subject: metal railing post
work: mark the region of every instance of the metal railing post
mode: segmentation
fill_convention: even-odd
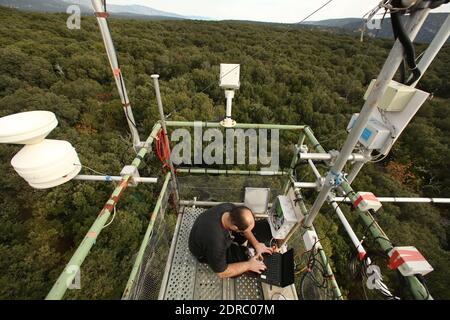
[[[165,134],[166,140],[167,145],[170,156],[168,160],[169,162],[170,170],[172,178],[172,182],[174,186],[174,191],[175,201],[177,208],[177,212],[178,210],[180,196],[179,198],[179,190],[177,178],[171,155],[170,144],[167,131],[166,122],[160,90],[159,81],[159,75],[155,74],[150,77],[153,79],[155,92],[157,101],[158,108],[160,116],[160,122]]]
[[[121,101],[132,137],[133,145],[135,148],[142,147],[131,106],[122,74],[118,61],[117,55],[110,32],[107,21],[108,13],[106,12],[101,0],[91,0],[92,3],[105,46],[106,51],[114,77]]]
[[[161,206],[170,180],[170,174],[168,173],[165,178],[164,183],[162,187],[161,192],[156,203],[148,226],[143,240],[132,268],[122,299],[126,299],[130,296],[132,286],[135,282],[138,271],[143,261],[143,257],[148,243],[153,230],[154,225],[157,217],[160,211]]]

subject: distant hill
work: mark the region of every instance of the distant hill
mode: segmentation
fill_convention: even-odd
[[[69,5],[74,4],[79,5],[83,14],[92,14],[91,0],[38,0],[40,1],[32,0],[0,0],[0,5],[2,6],[24,10],[39,12],[66,12]],[[118,16],[143,19],[202,19],[206,20],[209,18],[195,17],[186,17],[178,14],[157,10],[146,6],[136,5],[115,5],[109,4],[107,7],[108,11]]]
[[[339,28],[351,32],[356,33],[360,32],[363,24],[363,20],[358,18],[346,18],[342,19],[334,19],[318,21],[313,21],[302,23],[305,25],[330,28]],[[448,13],[431,13],[428,17],[422,29],[416,38],[416,42],[429,43],[442,25],[447,17]],[[386,18],[381,25],[381,29],[378,33],[378,37],[385,38],[392,38],[393,36],[390,18]],[[366,30],[366,35],[375,36],[377,30]]]

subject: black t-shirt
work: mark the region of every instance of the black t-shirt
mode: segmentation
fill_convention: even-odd
[[[233,241],[229,231],[226,230],[222,225],[221,219],[223,214],[230,211],[235,206],[230,203],[224,203],[209,209],[202,213],[195,221],[190,233],[189,240],[189,248],[193,255],[201,261],[206,261],[215,273],[220,273],[226,270],[227,266],[226,256],[227,250],[231,245]]]

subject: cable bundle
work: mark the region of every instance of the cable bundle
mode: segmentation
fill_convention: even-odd
[[[162,129],[158,132],[156,139],[156,153],[165,170],[170,170],[174,169],[170,164],[170,148],[166,132]]]
[[[300,290],[301,296],[303,300],[317,299],[323,298],[318,296],[309,297],[307,293],[308,291],[313,292],[314,295],[318,295],[325,294],[325,299],[332,295],[330,292],[330,287],[328,281],[330,277],[326,272],[326,268],[321,261],[317,257],[322,249],[321,247],[316,251],[312,249],[309,252],[308,260],[305,268],[298,273],[303,272],[300,282]]]

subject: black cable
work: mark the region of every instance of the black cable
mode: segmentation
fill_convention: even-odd
[[[326,6],[330,4],[330,3],[335,0],[330,0],[324,4],[320,7],[311,13],[307,16],[297,23],[297,24],[301,24],[302,23],[310,17],[322,9]]]
[[[405,60],[409,68],[412,72],[412,76],[411,80],[405,83],[405,78],[403,81],[406,85],[410,85],[416,81],[421,76],[421,72],[418,68],[416,62],[414,45],[408,35],[407,35],[401,20],[401,12],[391,12],[391,21],[395,39],[399,39],[404,48],[405,54]]]
[[[327,274],[326,266],[318,259],[318,256],[323,249],[324,248],[320,248],[316,251],[314,250],[317,244],[318,243],[328,237],[331,230],[334,224],[332,219],[329,226],[325,232],[325,235],[315,241],[310,250],[303,252],[302,256],[305,254],[309,253],[308,259],[306,263],[307,272],[305,272],[300,281],[301,295],[305,301],[305,297],[303,287],[307,277],[311,279],[314,286],[320,289],[329,289],[328,282],[331,276]],[[314,274],[313,270],[317,270],[322,276],[324,280],[319,281]],[[333,213],[336,213],[337,209],[341,207],[336,202],[337,206],[334,209]],[[297,273],[300,270],[296,270]]]

